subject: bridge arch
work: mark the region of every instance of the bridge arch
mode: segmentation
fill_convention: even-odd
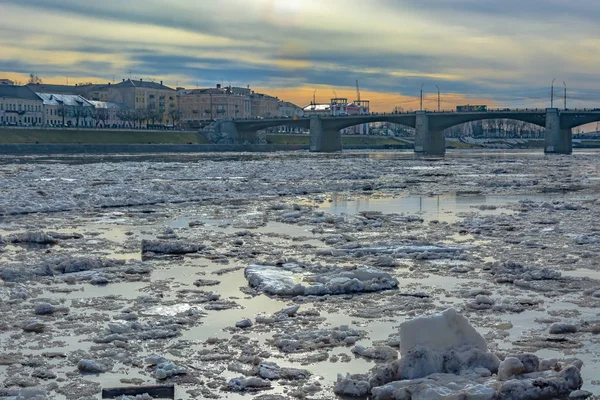
[[[538,113],[525,112],[524,113],[514,112],[497,112],[485,113],[477,112],[466,114],[456,114],[452,113],[444,114],[435,114],[429,116],[429,127],[431,130],[440,131],[450,128],[454,126],[470,122],[497,119],[503,119],[514,120],[529,123],[543,127],[546,125],[546,113],[545,110]]]
[[[565,111],[560,114],[560,124],[563,129],[571,129],[580,126],[600,121],[600,110],[592,112],[571,112]]]
[[[378,122],[387,122],[405,126],[415,128],[416,124],[416,116],[407,114],[404,115],[400,114],[383,114],[381,115],[365,115],[351,116],[342,118],[336,117],[322,117],[322,123],[323,129],[330,131],[340,131],[347,128],[359,125]]]

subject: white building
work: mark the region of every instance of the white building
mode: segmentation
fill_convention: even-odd
[[[90,127],[94,127],[94,113],[95,106],[90,102],[84,98],[78,95],[65,94],[35,93],[43,100],[43,125],[48,126]]]
[[[112,102],[108,102],[88,100],[95,108],[95,118],[94,116],[95,127],[108,128],[117,128],[121,126],[127,122],[123,121],[119,117],[120,111],[127,108],[124,104],[120,104]]]
[[[300,117],[304,116],[304,112],[302,108],[290,102],[280,101],[278,105],[278,111],[279,117],[289,117],[291,118],[296,117]]]
[[[303,110],[303,115],[306,116],[318,115],[319,116],[330,116],[331,114],[331,104],[320,104],[312,103],[302,108],[304,109]]]

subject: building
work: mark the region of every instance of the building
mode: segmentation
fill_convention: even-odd
[[[279,113],[279,98],[263,94],[253,92],[250,96],[251,102],[251,116],[254,118],[270,118],[277,117]]]
[[[53,93],[36,93],[43,103],[43,125],[49,127],[53,126],[84,127],[90,128],[95,127],[95,106],[80,95]]]
[[[245,93],[251,89],[235,88],[223,88],[218,83],[215,88],[203,89],[188,89],[178,88],[177,94],[178,98],[178,102],[179,116],[181,124],[192,127],[200,126],[204,122],[216,119],[231,119],[252,118],[252,98]]]
[[[0,85],[14,85],[14,81],[7,79],[0,79]]]
[[[290,102],[279,101],[278,106],[278,117],[289,117],[291,118],[296,117],[303,117],[304,113],[302,108]]]
[[[93,100],[87,100],[95,107],[94,116],[95,126],[103,128],[118,128],[131,125],[123,116],[127,114],[122,112],[128,110],[127,106],[123,104]]]
[[[347,98],[332,98],[329,104],[317,104],[312,102],[302,109],[304,116],[310,116],[314,115],[321,116],[337,116],[360,115],[370,115],[370,102],[367,100],[356,100],[350,104]],[[361,124],[346,128],[341,131],[344,134],[352,134],[369,135],[369,124]]]
[[[208,121],[219,119],[272,118],[280,116],[280,100],[276,97],[254,92],[250,88],[232,87],[223,87],[218,83],[215,88],[201,89],[193,89],[177,88],[177,93],[179,117],[182,124],[191,127],[197,127]],[[302,115],[298,107],[288,102],[284,112],[298,113]]]
[[[41,126],[43,123],[43,104],[41,98],[36,95],[32,90],[25,86],[18,86],[1,84],[0,87],[0,125],[29,126]]]
[[[176,90],[164,85],[162,81],[159,83],[139,80],[124,79],[121,83],[109,85],[107,89],[108,93],[107,98],[109,102],[124,104],[132,110],[143,110],[147,113],[145,119],[159,125],[171,125],[177,112],[177,92]]]
[[[351,103],[346,105],[346,111],[347,115],[370,115],[370,102],[367,100],[356,100]],[[344,129],[342,133],[346,134],[369,135],[369,124],[361,124],[355,126]]]
[[[330,116],[331,114],[331,104],[319,104],[311,102],[310,104],[302,108],[304,117],[305,116],[311,116],[315,115],[320,116]]]
[[[93,84],[76,86],[76,93],[89,100],[104,102],[108,102],[109,92],[111,86],[111,82],[107,84]]]

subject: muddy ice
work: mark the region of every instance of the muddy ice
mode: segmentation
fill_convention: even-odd
[[[102,388],[137,385],[176,384],[178,398],[266,399],[356,397],[391,399],[585,398],[600,394],[599,332],[600,320],[595,310],[600,304],[600,233],[593,217],[600,209],[598,198],[600,171],[597,153],[577,153],[570,157],[520,153],[452,153],[443,161],[418,160],[405,153],[356,153],[332,156],[297,153],[251,156],[162,157],[159,162],[135,158],[87,160],[77,158],[9,160],[0,165],[2,195],[0,199],[0,347],[0,397],[31,399],[97,399]]]

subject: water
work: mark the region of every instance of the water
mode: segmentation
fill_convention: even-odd
[[[566,195],[557,193],[551,194],[536,193],[519,195],[491,195],[469,194],[462,195],[453,193],[436,196],[426,196],[408,195],[391,198],[375,198],[369,195],[349,197],[345,195],[333,194],[329,202],[318,204],[319,208],[329,213],[338,214],[356,214],[367,211],[387,213],[404,213],[410,215],[418,215],[426,221],[436,220],[449,222],[458,220],[457,214],[462,213],[478,212],[482,215],[512,214],[513,211],[500,208],[509,204],[527,200],[539,202],[565,199]],[[499,208],[479,210],[479,206],[493,206]]]
[[[308,244],[317,247],[327,247],[321,239],[328,234],[313,234],[310,226],[269,221],[255,228],[239,228],[245,223],[257,222],[254,204],[219,212],[219,206],[200,206],[193,203],[176,208],[157,207],[151,221],[142,218],[140,213],[119,213],[100,211],[94,216],[69,215],[68,226],[51,230],[62,232],[83,232],[87,240],[101,240],[99,249],[78,248],[74,241],[70,250],[78,254],[105,254],[109,257],[140,259],[139,240],[153,238],[165,226],[185,232],[190,222],[198,220],[206,224],[198,228],[200,238],[204,232],[228,235],[247,229],[258,236],[264,250],[279,251],[285,256],[291,254],[293,246]],[[207,311],[202,325],[184,331],[180,339],[192,341],[193,350],[202,349],[200,343],[210,337],[231,338],[230,328],[241,318],[253,318],[260,312],[273,313],[287,306],[289,301],[260,295],[251,297],[242,290],[248,285],[242,269],[222,275],[215,274],[221,268],[246,265],[235,260],[226,265],[195,257],[157,262],[148,281],[115,283],[103,288],[82,283],[54,285],[55,289],[70,289],[69,293],[51,291],[44,287],[43,297],[65,300],[67,304],[75,300],[99,298],[117,294],[125,305],[140,296],[150,294],[155,283],[168,282],[173,289],[165,294],[164,301],[178,301],[177,289],[196,289],[191,283],[198,278],[220,280],[220,284],[201,289],[218,293],[225,299],[234,299],[241,307],[222,311]],[[325,194],[326,202],[308,202],[326,213],[354,215],[367,211],[421,216],[426,222],[436,220],[452,223],[471,213],[483,215],[515,214],[508,204],[526,200],[537,201],[567,200],[576,197],[561,193],[534,193],[518,195],[484,195],[474,191],[430,196],[399,194],[389,198],[384,194],[365,195]],[[466,300],[451,294],[463,288],[485,287],[489,282],[471,277],[447,276],[443,261],[416,262],[400,259],[402,266],[389,272],[401,278],[401,289],[435,291],[434,300],[436,307],[463,306]],[[280,160],[289,160],[290,155],[202,155],[160,155],[46,158],[12,160],[16,163],[51,163],[134,162],[145,161],[178,162]],[[370,319],[357,318],[315,303],[302,305],[303,309],[317,309],[326,320],[322,327],[345,325],[368,331],[368,337],[358,343],[367,346],[396,333],[405,316]],[[274,350],[275,360],[279,365],[309,368],[326,386],[334,381],[338,372],[366,373],[375,363],[352,356],[349,348],[335,348],[331,354],[347,353],[353,360],[349,363],[319,362],[309,366],[301,366],[292,359],[283,358]],[[514,349],[512,343],[530,330],[539,327],[532,321],[537,317],[546,316],[548,311],[567,308],[580,309],[572,304],[548,301],[542,310],[525,311],[521,314],[498,314],[493,317],[512,323],[507,340],[494,340],[500,349]],[[507,159],[524,162],[545,157],[541,152],[503,152],[459,153],[449,152],[448,159],[475,158]],[[585,360],[585,389],[599,392],[590,382],[595,379],[600,365],[597,361],[598,345],[587,341],[585,350],[575,354]],[[314,155],[307,153],[294,153],[293,157],[310,157],[407,160],[415,158],[411,152],[356,153],[340,155]],[[59,335],[54,341],[64,341],[66,345],[52,345],[51,350],[58,351],[87,350],[91,344],[84,336]],[[442,160],[426,165],[412,166],[406,169],[421,172],[443,172],[446,168]],[[91,378],[107,386],[119,386],[122,375],[116,372]],[[7,261],[28,250],[21,246],[7,246],[1,261]],[[66,215],[40,216],[39,220],[48,222],[47,226],[66,225]],[[600,278],[600,272],[584,269],[563,272],[567,276]],[[475,236],[452,234],[440,243],[475,242]],[[183,301],[165,308],[148,312],[166,315],[190,306]],[[19,230],[19,217],[14,217],[11,224],[2,224],[2,236]],[[273,333],[250,334],[263,346]],[[564,357],[562,352],[542,350],[538,355]],[[14,344],[9,337],[1,336],[0,342],[5,349]],[[72,309],[75,315],[86,318],[87,309]],[[438,271],[421,273],[418,268],[439,267]],[[380,232],[364,232],[360,238],[375,237]],[[595,316],[594,308],[581,312],[584,317]],[[596,174],[594,164],[580,166]],[[221,393],[225,398],[236,399],[243,396]],[[237,374],[226,371],[221,376],[230,378]],[[319,397],[331,398],[327,388]],[[527,178],[530,174],[514,174],[515,178]],[[495,206],[496,209],[477,209],[481,206]],[[132,247],[125,243],[131,240],[137,243]],[[483,258],[483,262],[496,260],[492,257]],[[295,198],[291,200],[300,203],[307,200]],[[185,394],[179,391],[178,397],[185,398]],[[149,381],[148,376],[140,375],[142,379]],[[134,368],[130,373],[137,376]]]

